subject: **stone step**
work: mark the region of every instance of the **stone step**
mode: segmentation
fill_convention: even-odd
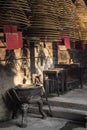
[[[52,117],[62,118],[76,121],[86,122],[87,112],[87,111],[80,110],[68,108],[60,107],[56,106],[58,107],[52,106],[51,107],[51,111]],[[35,107],[33,106],[29,108],[29,112],[35,114],[39,114],[38,107]],[[49,115],[49,110],[48,106],[44,106],[43,109],[49,117],[50,113]]]
[[[87,111],[87,102],[85,98],[85,100],[79,99],[74,99],[63,97],[51,97],[53,98],[48,98],[49,104],[52,106],[61,107],[74,109],[81,110],[83,110]],[[44,97],[43,101],[46,102],[46,100]]]
[[[49,104],[52,106],[61,107],[65,108],[78,109],[76,110],[80,109],[78,110],[83,110],[87,111],[87,104],[83,104],[70,102],[64,101],[57,101],[49,100]]]
[[[82,88],[84,89],[77,89],[70,91],[69,92],[62,95],[56,96],[56,95],[53,97],[48,97],[48,100],[51,107],[52,112],[52,116],[54,117],[63,118],[76,121],[86,122],[87,120],[87,87]],[[30,109],[31,112],[37,114],[39,113],[38,108],[32,106]],[[43,108],[44,110],[48,115],[49,117],[49,109],[47,105],[47,103],[45,106],[45,103]],[[46,98],[43,98],[44,102],[46,101]]]

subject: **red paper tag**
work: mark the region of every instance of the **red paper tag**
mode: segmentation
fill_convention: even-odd
[[[6,45],[8,50],[17,49],[18,49],[18,34],[16,33],[6,33]]]

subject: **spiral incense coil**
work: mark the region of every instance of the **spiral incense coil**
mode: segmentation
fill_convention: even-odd
[[[75,9],[72,2],[70,1],[72,0],[66,0],[68,1],[64,0],[59,1],[61,0],[57,0],[58,10],[58,19],[60,22],[61,27],[62,27],[60,31],[60,35],[63,35],[68,36],[72,39],[79,39],[79,29],[77,25],[77,21],[78,17],[76,14]]]
[[[27,27],[27,35],[32,38],[35,37],[39,39],[45,40],[58,40],[60,37],[62,35],[70,37],[70,39],[87,39],[86,35],[87,29],[86,31],[87,25],[87,16],[86,11],[87,13],[87,8],[83,1],[84,0],[76,0],[73,5],[72,0],[8,0],[0,0],[0,28],[1,28],[5,25],[11,24],[16,25],[20,28],[24,28]]]
[[[16,25],[20,28],[21,28],[25,27],[30,26],[29,19],[27,17],[26,13],[30,11],[30,10],[27,0],[23,1],[25,0],[17,0],[13,1],[15,0],[8,0],[10,1],[6,0],[2,1],[4,0],[0,0],[0,27],[1,29],[4,25],[8,25],[11,24]]]
[[[5,1],[0,0],[0,8],[3,9],[3,5],[5,8],[14,8],[14,9],[16,8],[17,9],[19,7],[19,8],[23,8],[23,10],[29,10],[29,6],[27,0],[16,0],[16,1],[9,0],[9,1],[5,0]],[[14,7],[16,7],[14,8]],[[15,6],[14,6],[15,5]]]
[[[87,7],[84,1],[82,0],[76,0],[74,4],[75,4],[76,9],[76,13],[77,13],[79,20],[78,18],[78,23],[79,25],[81,34],[80,39],[83,40],[87,40]]]
[[[30,22],[31,26],[29,28],[28,33],[29,31],[29,36],[33,37],[36,36],[34,37],[39,37],[40,39],[49,40],[49,39],[54,40],[58,39],[59,35],[59,31],[58,31],[60,27],[60,26],[57,19],[58,16],[56,15],[58,14],[57,11],[57,7],[56,2],[53,1],[55,0],[48,1],[50,0],[30,0],[31,17]]]

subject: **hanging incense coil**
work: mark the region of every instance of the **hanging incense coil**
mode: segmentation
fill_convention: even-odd
[[[7,1],[5,0],[5,1],[0,0],[0,8],[3,9],[4,6],[5,8],[14,8],[15,9],[15,8],[18,9],[18,6],[19,8],[23,8],[23,10],[29,10],[29,6],[27,0],[23,1],[23,0],[16,0],[16,1],[12,1],[12,0],[11,1]],[[16,7],[14,8],[14,7]],[[16,5],[16,6],[15,6]]]
[[[16,25],[21,28],[25,27],[30,25],[29,21],[27,17],[26,12],[29,12],[30,10],[27,0],[23,1],[24,0],[14,0],[16,1],[12,0],[8,1],[6,0],[4,1],[0,0],[0,25],[1,29],[4,25],[10,25],[8,24],[15,25]]]
[[[79,39],[79,29],[77,25],[77,21],[78,17],[76,14],[75,9],[72,2],[70,1],[72,0],[65,1],[67,0],[60,0],[62,1],[58,0],[57,0],[58,10],[58,19],[60,22],[61,27],[62,27],[60,31],[60,35],[68,36],[72,39]]]
[[[29,31],[29,36],[32,37],[39,37],[40,39],[47,40],[58,40],[59,34],[58,29],[59,31],[59,26],[60,26],[57,19],[57,6],[55,2],[54,1],[54,0],[49,1],[45,0],[30,0],[31,17],[30,22],[31,26],[29,28],[28,33]]]
[[[83,40],[87,40],[87,8],[85,2],[82,0],[76,0],[74,4],[75,4],[76,9],[76,13],[77,13],[79,20],[78,18],[78,22],[80,29],[80,34],[81,32],[80,39]]]

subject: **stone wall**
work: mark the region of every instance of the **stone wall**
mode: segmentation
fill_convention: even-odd
[[[10,119],[11,115],[11,114],[8,110],[3,100],[2,96],[4,95],[5,91],[12,87],[14,87],[14,81],[13,77],[15,76],[15,72],[13,72],[13,70],[9,67],[11,66],[0,65],[0,121],[4,121],[5,120]]]
[[[9,50],[10,55],[8,54],[6,57],[6,51],[1,54],[5,56],[3,57],[1,57],[0,66],[0,121],[4,121],[10,119],[12,114],[7,108],[5,103],[3,99],[4,98],[2,98],[6,91],[7,90],[10,88],[14,87],[19,84],[22,84],[23,82],[24,76],[24,72],[23,68],[24,70],[23,66],[24,68],[23,64],[24,65],[22,61],[24,61],[20,58],[22,58],[21,54],[21,50],[19,49],[14,51],[15,57],[13,57],[13,52],[11,52],[11,54]],[[28,73],[27,78],[27,83],[29,83],[29,73],[27,72]],[[11,59],[12,58],[14,59]]]

